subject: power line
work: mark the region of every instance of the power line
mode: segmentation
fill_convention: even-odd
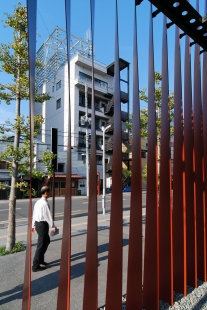
[[[41,18],[43,23],[49,34],[50,36],[50,33],[41,15],[38,9],[37,8],[38,14],[39,12],[40,18]]]

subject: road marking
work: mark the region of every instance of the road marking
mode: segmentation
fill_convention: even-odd
[[[88,204],[88,202],[84,202],[81,204]],[[106,200],[106,202],[111,202],[111,200]],[[101,201],[103,200],[99,201],[96,202],[100,203],[103,202]],[[122,199],[125,200],[127,199]]]
[[[87,222],[83,222],[81,223],[73,224],[70,226],[75,227],[83,225],[87,225],[89,223]],[[99,220],[98,219],[98,223],[101,223],[106,221],[110,221],[110,218],[105,218],[107,219]],[[17,233],[16,236],[28,235],[27,234],[27,232],[23,232],[21,233]],[[3,236],[0,236],[0,239],[7,238],[7,235]],[[123,216],[123,220],[124,218],[128,218],[131,216],[127,215],[129,216]],[[60,229],[61,229],[64,227],[62,226],[57,227]],[[50,228],[51,231],[53,228]]]
[[[15,220],[17,221],[16,222],[28,221],[28,218],[19,218]],[[76,211],[72,211],[72,213],[76,213],[80,212],[85,213],[85,211],[78,210]],[[55,213],[58,217],[61,216],[65,215],[64,214],[63,212],[61,213]],[[0,224],[8,223],[8,221],[1,221]],[[20,207],[19,209],[21,209]]]
[[[1,209],[0,212],[3,211],[9,211],[9,209]],[[16,208],[16,210],[18,209],[22,209],[20,208]]]

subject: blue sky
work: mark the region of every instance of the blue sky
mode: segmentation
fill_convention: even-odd
[[[95,11],[95,36],[94,45],[95,59],[107,65],[114,61],[114,49],[115,7],[115,0],[97,0]],[[37,22],[37,49],[40,47],[57,26],[65,29],[64,0],[37,0]],[[132,75],[133,22],[134,0],[118,0],[119,24],[119,56],[131,63],[130,70]],[[149,6],[150,4],[148,0],[144,0],[137,8],[138,30],[139,76],[140,74],[140,88],[147,87],[148,57],[148,38],[149,16]],[[81,38],[85,39],[87,29],[90,28],[90,0],[72,0],[71,3],[72,14],[71,19],[71,33]],[[154,20],[154,36],[155,58],[155,70],[161,72],[161,54],[162,32],[162,14],[159,14]],[[1,4],[0,19],[0,42],[5,43],[12,40],[12,31],[8,28],[4,28],[1,20],[5,19],[3,12],[13,13],[14,7],[19,2],[16,0],[10,0],[6,1],[0,0]],[[174,43],[174,25],[168,31],[169,59],[170,90],[173,90]],[[7,106],[3,102],[0,106],[0,124],[4,123],[6,118],[13,118],[15,109],[14,104]],[[3,73],[0,73],[0,83],[4,83],[10,81],[10,77]],[[23,102],[21,112],[26,115],[28,114],[28,102]],[[200,0],[201,15],[203,15],[205,0]],[[184,39],[182,39],[181,46],[182,51],[184,51]],[[196,0],[192,0],[191,4],[195,7]],[[21,4],[26,6],[26,0],[22,0]],[[130,82],[132,86],[132,78]],[[143,103],[143,107],[147,107]]]

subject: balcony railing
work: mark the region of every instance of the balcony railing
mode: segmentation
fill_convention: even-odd
[[[81,82],[83,84],[87,84],[87,86],[92,88],[92,80],[89,78],[79,75],[77,75],[79,76],[75,79]],[[103,81],[103,83],[95,81],[94,82],[95,89],[96,88],[102,89],[104,92],[108,92],[108,85],[105,85]]]

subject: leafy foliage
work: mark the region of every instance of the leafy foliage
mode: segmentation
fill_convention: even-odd
[[[13,15],[6,13],[6,20],[4,21],[5,27],[11,27],[13,30],[13,42],[6,44],[0,44],[0,70],[12,76],[13,83],[4,84],[0,84],[0,104],[3,100],[6,104],[10,104],[14,99],[16,102],[16,116],[14,122],[7,120],[5,125],[0,126],[0,134],[1,140],[8,142],[6,150],[0,154],[0,160],[6,161],[10,172],[12,176],[26,175],[30,175],[30,118],[20,114],[20,104],[21,100],[29,100],[29,79],[28,72],[29,68],[28,59],[27,9],[19,3],[15,8]],[[41,133],[41,126],[44,121],[42,115],[36,115],[34,118],[34,138]],[[51,166],[51,161],[55,155],[50,152],[45,152],[42,159],[45,163],[48,171],[52,174],[54,169]],[[37,178],[42,179],[45,174],[34,168],[35,164],[35,154],[33,154],[32,174],[33,178]],[[51,98],[48,94],[39,94],[36,90],[35,97],[35,102],[41,103]],[[24,181],[15,182],[14,186],[28,194],[28,183]],[[37,61],[36,65],[38,68],[41,64]],[[3,189],[4,185],[0,184]],[[33,193],[35,196],[35,192],[33,189]]]
[[[161,107],[162,93],[162,89],[160,85],[162,78],[161,74],[159,72],[155,72],[155,77],[154,75],[155,81],[155,104],[157,116],[156,120],[156,124],[157,136],[159,137],[161,133]],[[148,108],[146,108],[140,110],[140,117],[141,137],[143,138],[147,138],[148,134]],[[169,115],[170,121],[172,121],[174,116],[174,93],[170,93],[169,98]],[[144,101],[144,102],[148,103],[147,89],[145,88],[141,90],[140,91],[140,100]],[[132,130],[132,123],[126,122],[126,126],[127,126],[129,130]],[[173,136],[174,129],[173,125],[170,129],[171,136],[172,134]]]
[[[14,32],[14,41],[7,44],[0,44],[0,70],[12,75],[14,83],[0,84],[0,104],[2,100],[7,104],[9,104],[18,97],[21,100],[26,99],[24,100],[29,100],[29,81],[28,72],[29,68],[28,59],[28,44],[27,21],[27,12],[26,7],[21,6],[19,2],[18,5],[15,9],[13,15],[6,13],[5,14],[7,18],[4,22],[5,22],[5,27],[9,27],[13,28]],[[45,93],[41,94],[36,93],[35,97],[35,101],[41,103],[45,101],[51,99],[49,95]],[[36,64],[38,68],[40,65],[38,61]]]
[[[1,128],[1,139],[7,143],[7,147],[5,151],[0,153],[0,160],[6,162],[11,175],[12,173],[12,161],[15,161],[18,165],[18,175],[30,175],[30,121],[29,117],[20,116],[16,118],[14,124],[9,121],[7,123],[8,128],[5,126]],[[56,156],[52,152],[48,151],[43,153],[43,157],[41,159],[44,163],[49,174],[52,175],[54,171],[53,167],[51,166],[51,162]],[[34,117],[34,138],[40,133],[40,127],[44,120],[42,116],[38,115]],[[22,180],[18,182],[14,185],[22,191],[24,191],[24,195],[28,196],[30,191],[28,182]],[[41,180],[46,174],[40,171],[35,168],[35,161],[36,155],[34,152],[33,157],[33,163],[32,174],[33,178],[39,179]],[[14,148],[13,141],[13,134],[17,128],[22,138],[21,139],[18,148]],[[1,183],[0,187],[5,190],[7,186]],[[33,196],[36,196],[36,192],[32,189]]]
[[[122,172],[125,177],[131,177],[131,173],[132,174],[130,170],[126,169],[122,169]]]
[[[6,248],[6,246],[0,246],[0,256],[9,255],[7,254],[12,254],[26,250],[25,249],[24,245],[23,247],[23,243],[24,242],[21,241],[17,242],[11,250],[12,251],[7,251]]]

